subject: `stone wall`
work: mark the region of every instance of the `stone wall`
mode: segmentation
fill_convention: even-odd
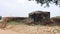
[[[53,23],[57,25],[60,25],[60,18],[51,18],[52,21],[53,19]]]
[[[38,23],[39,22],[40,23],[45,22],[50,20],[50,12],[46,12],[40,11],[34,11],[36,12],[29,13],[29,20],[35,23],[35,22]]]
[[[9,20],[7,20],[8,22],[15,21],[22,21],[28,18],[26,17],[2,17]]]

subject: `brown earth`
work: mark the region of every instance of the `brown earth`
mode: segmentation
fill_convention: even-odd
[[[60,34],[60,27],[58,26],[42,26],[38,25],[34,26],[22,25],[8,25],[4,30],[0,29],[0,34]]]

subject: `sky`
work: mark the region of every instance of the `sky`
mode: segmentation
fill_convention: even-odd
[[[34,11],[38,11],[38,10],[42,11],[46,11],[50,12],[50,15],[51,17],[60,16],[60,7],[55,5],[56,4],[50,4],[50,7],[48,7],[44,8],[45,4],[42,6],[41,7],[39,3],[38,5],[35,1],[21,0],[0,0],[0,16],[7,17],[28,17],[28,14]]]

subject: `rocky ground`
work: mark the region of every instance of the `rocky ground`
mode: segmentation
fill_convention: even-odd
[[[58,26],[43,26],[37,25],[33,26],[23,25],[9,25],[4,29],[0,29],[0,34],[60,34],[60,27]]]

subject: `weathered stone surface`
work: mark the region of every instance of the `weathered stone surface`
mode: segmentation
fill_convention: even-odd
[[[58,25],[60,26],[60,18],[54,18],[56,17],[50,19],[53,21],[53,24]]]
[[[0,24],[0,28],[5,28],[8,22],[8,18],[7,17],[3,17],[1,23]]]
[[[10,20],[7,21],[22,21],[28,18],[26,17],[6,17]]]
[[[34,11],[36,12],[29,13],[29,20],[35,23],[38,22],[36,23],[40,22],[38,23],[42,22],[45,22],[50,20],[50,12],[46,12],[40,11]]]

